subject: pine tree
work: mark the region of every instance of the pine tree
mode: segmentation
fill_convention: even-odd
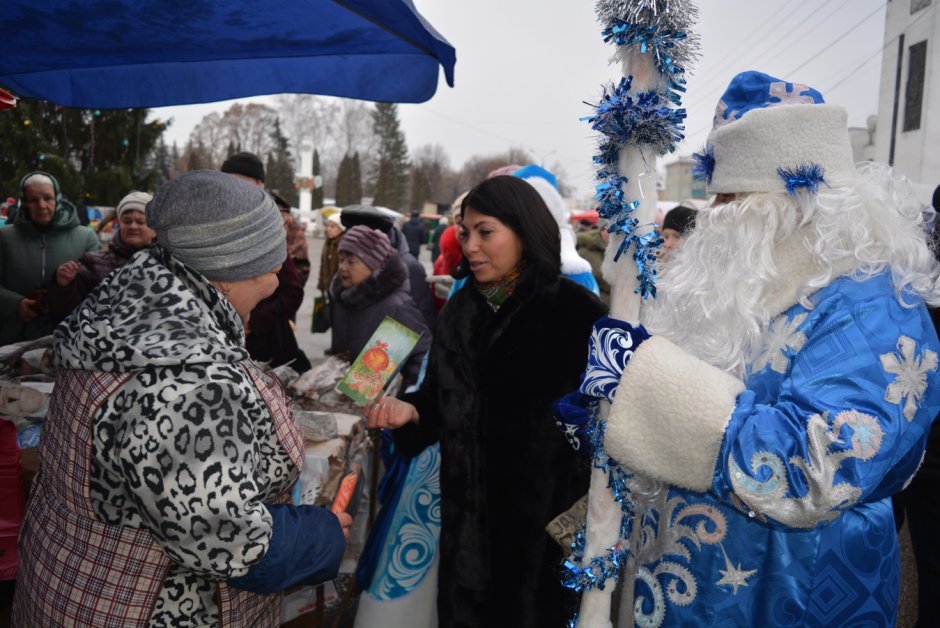
[[[377,103],[373,114],[373,131],[378,140],[378,172],[375,180],[373,204],[384,206],[399,210],[405,206],[409,167],[407,147],[403,133],[401,132],[397,113],[397,105],[393,103]]]
[[[186,171],[191,171],[203,169],[208,169],[211,159],[205,146],[201,140],[193,144],[191,138],[187,143],[185,150],[186,167]]]
[[[430,200],[431,196],[431,191],[427,173],[423,167],[413,167],[411,171],[411,195],[410,193],[411,201],[409,207],[414,211],[421,211],[426,201]]]
[[[173,162],[171,158],[170,152],[162,136],[161,136],[156,148],[154,155],[154,165],[157,177],[154,185],[158,185],[172,178],[173,168]]]
[[[321,185],[314,188],[311,195],[311,205],[313,209],[317,209],[323,207],[324,193],[323,186],[321,181]],[[321,173],[321,168],[318,150],[314,150],[313,156],[312,171],[314,178]]]
[[[277,190],[279,194],[293,206],[299,205],[299,192],[294,186],[295,174],[288,139],[282,132],[280,122],[276,119],[271,136],[275,147],[273,152],[269,153],[266,168],[266,187],[273,190]]]
[[[0,186],[14,194],[20,178],[30,170],[39,169],[47,171],[58,179],[64,195],[76,202],[113,204],[131,189],[152,189],[158,177],[153,153],[167,123],[158,120],[147,122],[147,109],[94,110],[65,108],[45,101],[22,99],[15,108],[0,115]]]
[[[350,189],[351,204],[357,204],[362,203],[363,189],[359,153],[356,151],[353,156],[351,165],[350,182]]]
[[[351,186],[352,157],[345,154],[338,168],[335,197],[336,203],[340,208],[355,203],[351,199],[352,195]]]

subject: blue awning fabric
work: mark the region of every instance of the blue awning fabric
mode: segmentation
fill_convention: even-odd
[[[434,95],[441,66],[448,84],[452,87],[456,51],[417,11],[409,0],[6,0],[0,14],[0,84],[20,97],[43,99],[68,107],[99,108],[139,108],[198,103],[277,93],[308,93],[387,102],[424,102]]]

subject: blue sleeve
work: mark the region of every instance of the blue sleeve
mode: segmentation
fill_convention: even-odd
[[[272,505],[264,504],[273,519],[272,534],[266,554],[246,575],[227,581],[231,586],[256,593],[268,594],[278,592],[294,586],[318,584],[335,578],[345,551],[345,541],[338,518],[331,512],[323,508],[307,505],[296,506],[284,504]]]
[[[885,498],[900,490],[920,464],[932,420],[940,407],[937,338],[924,306],[902,307],[893,294],[869,301],[843,304],[828,315],[796,309],[774,321],[768,334],[767,348],[754,363],[747,391],[741,394],[722,443],[712,489],[720,497],[767,524],[808,529],[825,525],[856,505]]]
[[[572,274],[565,274],[564,276],[570,280],[584,287],[590,291],[596,296],[600,297],[600,291],[598,283],[591,272],[582,272],[584,273]]]
[[[448,299],[452,298],[468,281],[468,277],[464,277],[454,281],[449,292]]]

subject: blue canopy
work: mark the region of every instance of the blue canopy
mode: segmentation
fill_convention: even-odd
[[[456,50],[423,19],[410,0],[4,0],[0,20],[0,84],[22,97],[48,100],[64,106],[90,108],[138,108],[197,103],[276,93],[309,93],[388,102],[420,102],[430,99],[436,91],[439,65],[443,67],[447,83],[452,86]]]

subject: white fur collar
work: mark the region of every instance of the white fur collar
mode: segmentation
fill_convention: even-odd
[[[775,256],[778,278],[765,287],[764,301],[771,319],[777,316],[791,307],[799,301],[799,291],[807,282],[821,273],[823,269],[819,267],[808,245],[809,240],[808,235],[810,227],[804,227],[776,246]],[[849,274],[855,269],[855,260],[846,258],[833,264],[831,281],[841,276]]]

